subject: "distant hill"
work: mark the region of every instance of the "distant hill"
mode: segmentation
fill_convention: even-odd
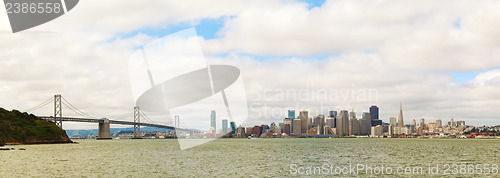
[[[9,111],[2,108],[0,108],[0,145],[7,144],[34,144],[57,143],[72,143],[65,131],[57,126],[52,122],[43,120],[35,116],[36,115],[25,113],[27,112],[22,113],[16,110]]]

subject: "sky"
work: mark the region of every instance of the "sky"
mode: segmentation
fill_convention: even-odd
[[[380,118],[387,123],[390,117],[397,117],[401,102],[406,123],[423,118],[430,122],[441,118],[445,123],[452,118],[474,125],[500,125],[497,112],[500,107],[500,41],[499,1],[436,1],[344,0],[308,1],[288,0],[266,0],[244,1],[235,0],[193,1],[156,0],[146,1],[131,0],[126,2],[115,0],[102,1],[84,0],[65,15],[45,24],[13,34],[4,8],[0,8],[0,106],[9,109],[25,110],[41,103],[56,94],[60,94],[83,112],[96,117],[119,118],[133,110],[134,103],[129,76],[128,59],[138,48],[164,36],[195,26],[206,63],[234,65],[240,69],[248,106],[248,119],[236,125],[250,126],[282,121],[287,115],[287,110],[309,110],[310,116],[325,114],[330,110],[355,110],[358,118],[373,105],[380,107]],[[210,111],[193,109],[192,113],[200,117],[194,128],[208,130]],[[63,129],[96,129],[96,124],[63,122]],[[32,112],[37,115],[52,115],[53,109],[51,105]],[[169,124],[163,117],[152,117],[153,122]],[[63,116],[77,116],[72,111],[63,109]],[[221,108],[218,123],[226,116]]]

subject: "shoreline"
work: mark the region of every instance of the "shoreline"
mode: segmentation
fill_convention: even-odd
[[[70,142],[35,142],[25,143],[9,142],[4,144],[4,146],[21,145],[39,145],[56,144],[80,144],[77,142],[72,141]]]

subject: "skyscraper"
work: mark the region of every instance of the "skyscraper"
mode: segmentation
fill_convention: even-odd
[[[306,134],[307,134],[307,131],[309,126],[309,122],[308,111],[302,110],[304,111],[300,111],[299,118],[297,119],[300,119],[301,123],[301,133]],[[294,123],[293,128],[294,126],[294,131],[296,130],[295,128],[296,124]],[[293,121],[295,122],[295,120]]]
[[[222,131],[224,134],[227,133],[228,124],[228,120],[227,119],[223,119],[225,120],[222,120]]]
[[[349,118],[351,119],[356,118],[356,114],[352,108],[352,111],[349,113],[350,117]]]
[[[293,129],[292,133],[295,135],[301,135],[301,123],[302,123],[301,119],[296,119],[294,120],[293,121]]]
[[[390,125],[395,126],[397,125],[397,118],[395,117],[390,117]]]
[[[372,123],[371,122],[371,117],[370,113],[366,112],[364,112],[362,116],[362,119],[360,121],[360,133],[363,134],[370,134],[371,130]]]
[[[349,115],[347,110],[342,110],[340,113],[340,114],[337,119],[337,127],[336,132],[337,130],[337,136],[341,137],[346,136],[349,134]]]
[[[359,120],[355,118],[351,118],[349,121],[349,135],[353,135],[361,133],[360,132],[360,122]]]
[[[213,110],[211,112],[211,118],[210,116],[211,120],[210,127],[213,127],[214,130],[216,130],[216,112],[217,111]]]
[[[403,110],[402,112],[402,103],[400,103],[400,108],[398,120],[398,127],[404,127]]]
[[[291,120],[295,119],[296,115],[295,114],[295,110],[288,110],[288,118],[293,119]]]
[[[324,129],[323,129],[325,125],[325,120],[324,115],[321,114],[315,117],[314,118],[314,122],[313,124],[314,126],[320,134],[324,134]]]
[[[379,109],[378,107],[373,105],[369,108],[371,117],[371,120],[372,126],[379,125],[381,125],[381,121],[377,121],[379,120]]]
[[[330,116],[329,115],[326,119],[325,126],[328,126],[330,128],[334,128],[335,118],[334,118]]]
[[[329,117],[333,118],[333,125],[330,125],[330,128],[335,128],[336,127],[336,123],[337,111],[329,111]]]

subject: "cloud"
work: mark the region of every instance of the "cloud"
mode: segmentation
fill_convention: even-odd
[[[288,109],[311,109],[310,115],[327,114],[322,110],[354,108],[359,116],[373,104],[380,106],[382,119],[396,116],[401,100],[405,111],[406,122],[423,117],[431,120],[441,118],[445,121],[452,117],[476,124],[498,124],[495,108],[500,107],[498,88],[500,60],[498,44],[500,22],[497,1],[424,1],[414,2],[357,0],[326,1],[321,7],[309,8],[306,3],[294,1],[134,1],[96,1],[86,0],[79,3],[71,12],[51,22],[18,34],[0,33],[0,99],[2,107],[24,109],[35,106],[58,92],[84,112],[99,117],[118,118],[131,110],[134,105],[129,82],[127,60],[136,48],[158,38],[139,31],[146,29],[167,29],[179,24],[197,24],[200,20],[227,17],[224,26],[218,33],[219,38],[202,41],[207,61],[212,64],[233,64],[241,69],[249,103],[249,119],[245,126],[283,120]],[[474,80],[460,84],[453,84],[448,71],[481,71]],[[10,31],[5,13],[0,13],[0,31]],[[64,123],[65,128],[96,128],[95,125],[83,125],[79,123]],[[36,113],[47,115],[54,111],[49,107]],[[196,111],[198,115],[209,117],[206,111]],[[257,60],[255,56],[266,56],[266,60]],[[69,110],[64,110],[64,115],[75,115]],[[124,38],[124,33],[139,32]],[[152,118],[159,123],[166,122],[158,118]],[[317,60],[316,55],[328,56]],[[461,26],[455,26],[458,18]],[[371,92],[372,99],[365,95]]]

